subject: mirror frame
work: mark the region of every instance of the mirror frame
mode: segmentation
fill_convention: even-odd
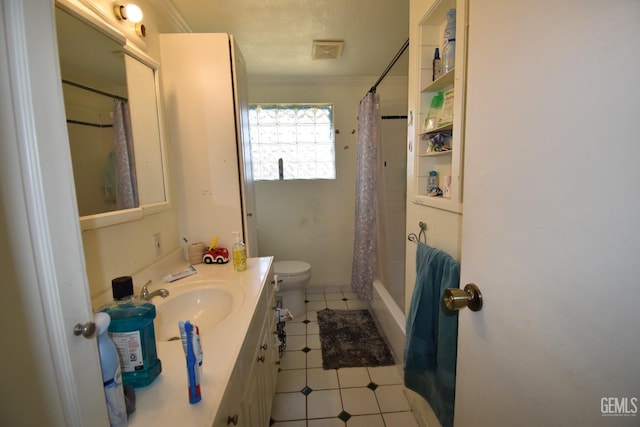
[[[154,80],[156,99],[156,112],[158,119],[160,146],[165,200],[158,202],[141,205],[135,208],[84,216],[79,218],[82,231],[92,230],[142,219],[147,216],[167,211],[172,208],[170,193],[168,166],[166,145],[165,128],[162,100],[160,89],[159,63],[137,47],[120,31],[99,14],[82,5],[77,4],[69,0],[55,0],[55,5],[118,43],[122,48],[124,53],[132,57],[152,69],[154,76]]]

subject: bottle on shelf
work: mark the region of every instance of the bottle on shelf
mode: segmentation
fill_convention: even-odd
[[[432,99],[430,107],[424,126],[424,132],[428,132],[432,131],[437,128],[437,124],[439,116],[441,110],[443,105],[444,97],[442,91],[439,91]]]
[[[452,197],[451,196],[451,182],[452,180],[450,175],[447,175],[443,177],[444,184],[443,185],[443,197],[448,198]]]
[[[442,63],[441,61],[439,48],[435,48],[434,56],[432,64],[433,69],[432,67],[433,72],[432,77],[432,81],[436,80],[441,76],[442,72]]]
[[[438,175],[437,171],[433,170],[429,172],[429,175],[427,183],[427,191],[429,195],[430,195],[435,192],[438,188]]]
[[[455,65],[455,49],[456,27],[456,9],[450,9],[447,13],[447,24],[445,28],[443,42],[442,72],[446,73],[452,70]]]

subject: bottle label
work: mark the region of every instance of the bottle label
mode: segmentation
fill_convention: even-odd
[[[122,367],[122,372],[132,372],[139,371],[144,369],[143,355],[142,354],[141,336],[139,331],[133,331],[129,332],[114,332],[109,334],[117,349],[119,354]]]

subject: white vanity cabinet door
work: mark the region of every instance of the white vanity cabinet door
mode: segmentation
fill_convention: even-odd
[[[257,390],[258,410],[260,413],[260,419],[265,420],[270,420],[272,402],[274,397],[279,357],[277,347],[274,343],[275,335],[275,300],[273,295],[268,301],[258,349],[258,354],[255,371],[257,383]]]
[[[242,416],[241,411],[241,402],[243,386],[242,376],[237,364],[230,381],[225,392],[223,399],[217,414],[214,420],[213,427],[236,426],[241,425]]]
[[[242,398],[242,425],[251,426],[269,425],[268,419],[264,420],[261,406],[260,405],[260,377],[258,374],[260,367],[257,361],[252,364],[247,374],[244,392]],[[258,356],[258,351],[254,351],[253,354],[256,359]]]
[[[275,392],[279,358],[278,347],[275,341],[276,326],[275,321],[275,294],[271,285],[266,283],[260,297],[243,345],[221,405],[214,422],[214,427],[225,426],[241,426],[252,427],[269,425],[272,404]]]
[[[269,425],[271,408],[275,391],[275,379],[277,374],[278,360],[277,348],[274,344],[275,320],[275,296],[270,286],[263,292],[264,299],[257,310],[252,329],[260,331],[258,339],[246,344],[246,352],[252,355],[252,363],[248,371],[242,402],[244,419],[249,421],[251,426]],[[259,313],[263,314],[260,318]]]
[[[266,321],[264,326],[264,330],[261,350],[265,359],[262,369],[263,369],[262,375],[264,383],[262,390],[262,397],[269,419],[275,393],[279,364],[279,345],[277,341],[277,335],[275,303],[275,297],[271,298]]]

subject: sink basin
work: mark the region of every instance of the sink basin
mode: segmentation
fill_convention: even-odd
[[[170,293],[166,299],[155,298],[153,302],[156,306],[157,315],[154,324],[157,341],[168,341],[180,337],[178,321],[190,321],[199,327],[201,335],[206,333],[234,313],[241,305],[244,298],[244,292],[234,284],[226,282],[190,282],[184,285],[166,286]]]

